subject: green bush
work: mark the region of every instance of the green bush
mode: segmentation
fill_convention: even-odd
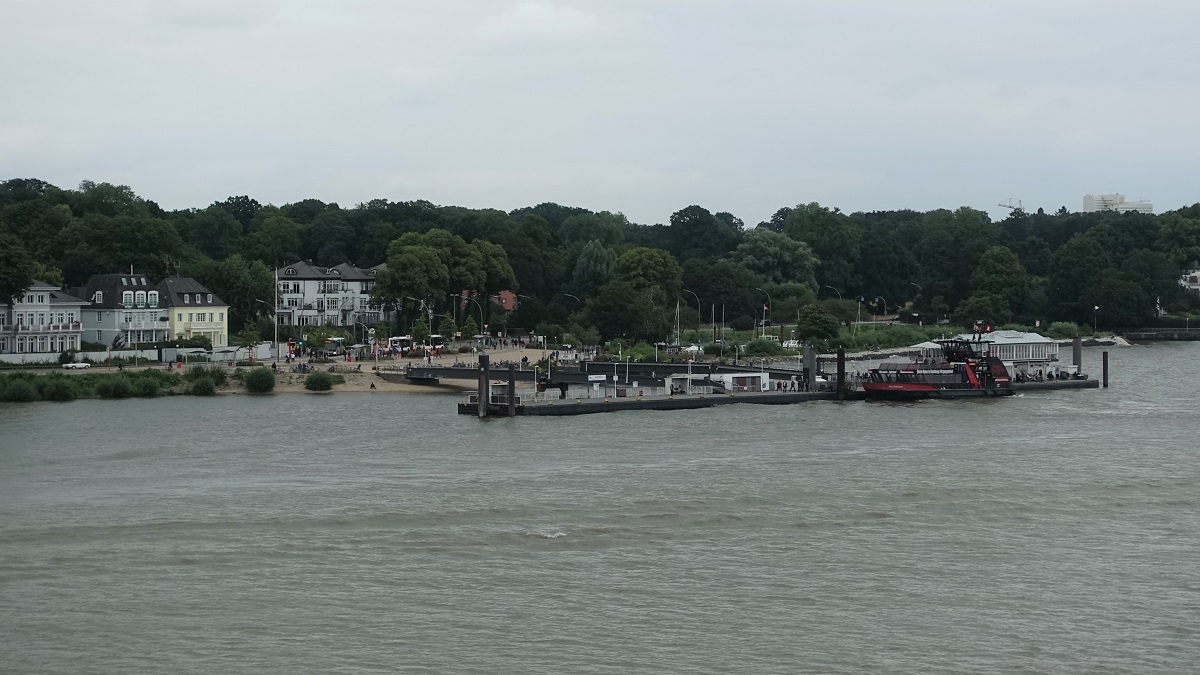
[[[59,365],[73,362],[77,353],[77,350],[67,350],[60,353],[58,359]]]
[[[157,397],[162,394],[158,382],[151,378],[139,378],[133,381],[132,388],[133,396],[141,398],[152,398]]]
[[[96,395],[103,399],[118,399],[129,398],[133,393],[133,387],[129,379],[123,375],[115,375],[107,378],[97,383],[95,387]]]
[[[209,380],[217,387],[224,385],[228,379],[228,374],[222,366],[218,365],[205,366],[203,365],[188,367],[184,375],[185,381],[194,382],[203,379]]]
[[[250,370],[243,378],[246,387],[250,392],[259,393],[268,393],[274,390],[276,381],[275,374],[270,368],[261,367]]]
[[[1072,322],[1052,322],[1046,330],[1047,337],[1058,339],[1064,339],[1073,337],[1080,334],[1080,327],[1076,324]]]
[[[334,383],[334,377],[330,374],[326,372],[321,372],[311,372],[305,379],[304,384],[305,388],[312,391],[327,391],[331,389]]]
[[[211,396],[215,395],[217,386],[212,379],[205,377],[201,377],[192,381],[188,391],[189,394],[196,396]]]
[[[75,400],[78,396],[77,388],[70,378],[57,374],[41,377],[38,382],[38,389],[41,399],[49,401],[56,401],[63,402]]]
[[[750,341],[743,353],[745,356],[752,357],[773,356],[782,355],[784,351],[781,345],[777,342],[760,339]]]
[[[34,386],[28,380],[9,377],[7,381],[0,385],[0,401],[15,402],[30,402],[38,399],[38,395]]]

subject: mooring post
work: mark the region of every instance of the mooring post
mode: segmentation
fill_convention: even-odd
[[[488,412],[489,388],[490,377],[489,368],[489,355],[480,353],[479,358],[478,402],[478,418],[485,418]]]
[[[846,397],[846,389],[845,387],[846,381],[845,346],[839,346],[837,352],[837,375],[836,379],[837,395],[837,400],[844,400]]]
[[[1082,362],[1082,342],[1081,337],[1078,335],[1074,337],[1073,346],[1073,366],[1074,364],[1076,374],[1081,374],[1082,372],[1081,366]]]
[[[508,367],[509,372],[508,375],[507,401],[507,416],[511,417],[516,415],[516,365],[510,363]]]
[[[811,391],[811,386],[816,374],[816,353],[811,345],[806,344],[804,347],[802,372],[805,384],[805,391]]]
[[[1107,389],[1109,385],[1109,353],[1106,349],[1102,354],[1102,386]]]

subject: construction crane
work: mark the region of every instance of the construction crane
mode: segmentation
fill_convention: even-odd
[[[1011,197],[1006,203],[1000,203],[999,206],[1014,211],[1019,210],[1023,211],[1022,201],[1017,199],[1014,205],[1014,201]]]

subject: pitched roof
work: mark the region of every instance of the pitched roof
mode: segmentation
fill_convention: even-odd
[[[373,279],[375,275],[366,270],[354,266],[348,263],[344,263],[331,267],[318,266],[306,261],[299,261],[279,268],[276,272],[280,280],[331,280],[364,281]]]
[[[72,290],[78,292],[80,297],[89,303],[90,308],[111,309],[122,309],[126,307],[122,302],[122,291],[134,291],[141,290],[145,291],[156,290],[156,286],[151,284],[145,274],[101,274],[91,276],[82,288]],[[92,301],[97,291],[102,293],[101,302],[97,303]]]
[[[160,294],[160,306],[166,307],[229,306],[224,301],[214,294],[211,295],[211,302],[208,298],[211,292],[196,280],[189,277],[175,277],[162,280],[156,287]],[[188,302],[185,303],[183,299],[184,295],[189,295]]]

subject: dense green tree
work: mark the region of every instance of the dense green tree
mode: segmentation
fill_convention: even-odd
[[[839,334],[840,326],[838,319],[822,305],[814,303],[800,309],[798,315],[796,335],[799,340],[823,340],[836,338]]]
[[[617,258],[613,266],[613,278],[627,283],[640,293],[644,294],[656,305],[664,306],[674,300],[679,295],[681,288],[681,268],[674,258],[666,251],[635,246]]]
[[[960,302],[954,313],[954,319],[961,325],[969,325],[981,320],[994,326],[1010,322],[1012,318],[1012,309],[1007,299],[1001,295],[985,291],[979,291]]]
[[[702,207],[693,205],[672,214],[670,218],[670,250],[680,262],[695,257],[720,257],[735,249],[740,240],[741,232],[738,226],[741,222],[733,217],[717,217]]]
[[[275,213],[261,221],[245,239],[244,248],[246,257],[262,261],[273,268],[277,268],[301,259],[300,252],[303,227],[285,216]]]
[[[814,273],[820,262],[807,244],[778,233],[763,229],[754,229],[745,234],[733,255],[733,259],[766,281],[778,283],[787,282],[796,282],[806,285],[814,292],[818,289]]]
[[[1077,234],[1053,254],[1048,288],[1052,301],[1052,310],[1056,318],[1068,318],[1079,321],[1081,317],[1090,318],[1090,308],[1081,297],[1097,278],[1110,273],[1112,265],[1108,255],[1096,240],[1084,234]]]
[[[376,301],[391,307],[399,306],[406,296],[431,301],[442,298],[450,278],[450,273],[435,249],[421,245],[404,245],[399,238],[389,247],[388,268],[377,276],[374,294]]]
[[[616,258],[614,252],[598,240],[592,240],[586,244],[577,260],[571,282],[572,288],[576,294],[589,295],[609,281]]]
[[[807,243],[820,262],[816,283],[822,286],[827,285],[841,289],[855,289],[861,287],[861,281],[854,270],[863,244],[861,232],[852,221],[837,209],[829,209],[815,203],[797,205],[790,213],[784,227],[784,232],[792,238]]]
[[[1143,326],[1154,314],[1155,309],[1154,300],[1142,288],[1137,279],[1124,272],[1114,272],[1095,276],[1084,294],[1084,304],[1077,313],[1080,324],[1086,324],[1089,320],[1097,321],[1104,326]]]
[[[1003,319],[994,319],[1003,324],[1010,319],[1015,309],[1024,305],[1029,297],[1030,289],[1029,275],[1021,265],[1015,253],[1007,247],[998,245],[990,248],[985,252],[970,279],[971,296],[982,293],[999,299],[1004,304]]]
[[[35,270],[34,263],[32,258],[18,239],[12,235],[0,233],[0,302],[10,306],[6,309],[11,310],[11,306],[15,300],[22,297],[33,283]],[[11,316],[7,316],[6,324],[12,325]]]

